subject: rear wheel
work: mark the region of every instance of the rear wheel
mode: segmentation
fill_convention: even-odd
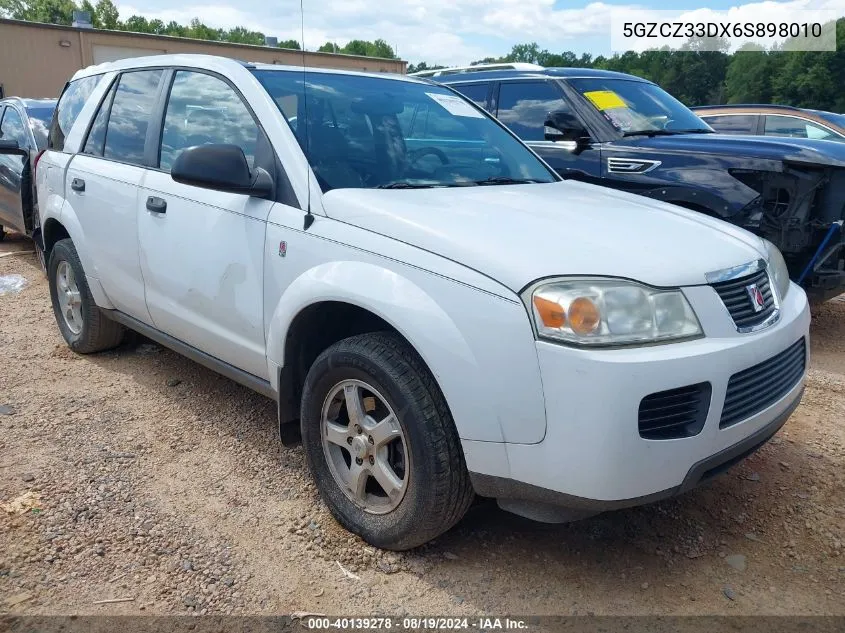
[[[5,233],[4,228],[1,224],[0,227],[0,242],[2,242],[5,238]]]
[[[303,446],[318,488],[333,515],[345,527],[376,547],[397,550],[414,548],[442,534],[461,519],[474,497],[454,423],[442,394],[421,359],[405,341],[391,333],[372,333],[346,338],[322,352],[308,372],[303,393],[301,418]]]
[[[48,268],[48,278],[52,303],[58,326],[69,347],[79,353],[86,354],[105,350],[117,346],[121,341],[125,331],[122,325],[108,319],[96,305],[91,294],[81,263],[72,240],[64,239],[56,243],[51,251]]]

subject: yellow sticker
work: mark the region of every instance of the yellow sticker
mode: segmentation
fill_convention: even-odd
[[[584,96],[592,102],[598,110],[602,111],[615,108],[626,108],[627,106],[623,99],[619,95],[612,91],[608,90],[604,90],[600,91],[593,91],[584,93]]]

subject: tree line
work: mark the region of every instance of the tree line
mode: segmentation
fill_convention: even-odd
[[[751,45],[730,55],[726,41],[720,43],[721,51],[700,50],[701,41],[690,41],[681,51],[651,50],[640,53],[632,52],[606,57],[587,54],[577,55],[570,51],[555,53],[540,48],[536,43],[515,45],[509,54],[498,58],[487,58],[472,63],[521,62],[535,63],[547,67],[579,67],[605,69],[632,74],[655,82],[688,106],[733,103],[773,103],[845,113],[845,17],[836,22],[837,50],[829,52],[805,51],[764,50]],[[408,72],[441,68],[423,62],[409,65]]]
[[[548,67],[580,67],[606,69],[632,74],[654,81],[689,106],[728,103],[776,103],[845,113],[845,17],[836,23],[837,50],[829,52],[801,52],[747,48],[730,54],[726,42],[721,43],[720,50],[701,50],[701,41],[691,40],[681,51],[656,50],[595,57],[587,53],[577,55],[570,51],[553,53],[533,43],[515,45],[506,56],[477,60],[472,64],[502,62],[529,62]],[[122,22],[113,0],[83,0],[79,5],[73,0],[0,0],[0,15],[14,19],[70,25],[74,9],[90,12],[94,28],[166,35],[242,44],[265,45],[265,34],[241,26],[225,29],[209,27],[196,18],[187,25],[134,15]],[[394,49],[382,39],[371,41],[355,39],[342,46],[327,41],[317,51],[397,59]],[[409,65],[408,73],[442,67],[421,62]],[[299,50],[301,46],[297,39],[278,41],[278,47]]]
[[[195,18],[186,26],[173,21],[166,23],[158,19],[149,19],[134,14],[122,22],[117,8],[111,0],[98,0],[95,5],[89,0],[83,0],[78,4],[72,0],[0,0],[0,16],[19,20],[66,25],[71,25],[74,10],[87,11],[90,15],[94,28],[183,37],[204,40],[256,45],[265,45],[265,33],[238,26],[229,29],[211,28]],[[321,46],[317,51],[397,59],[394,49],[383,40],[378,39],[374,41],[353,40],[340,47],[330,41]],[[301,50],[301,43],[295,39],[278,41],[278,48]]]

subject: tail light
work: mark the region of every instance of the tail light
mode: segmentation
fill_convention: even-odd
[[[45,150],[40,150],[36,155],[36,156],[33,162],[32,173],[33,171],[33,181],[35,181],[36,171],[39,162],[43,154],[44,154]]]

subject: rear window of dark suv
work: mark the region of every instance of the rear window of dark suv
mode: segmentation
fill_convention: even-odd
[[[48,149],[59,151],[64,151],[65,139],[86,102],[102,77],[101,74],[78,79],[68,83],[60,98],[53,115],[48,138]]]

